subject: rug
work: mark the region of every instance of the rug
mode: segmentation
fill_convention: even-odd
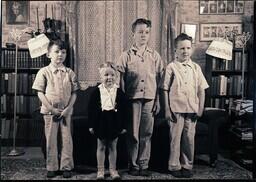
[[[1,180],[47,180],[46,176],[45,161],[44,159],[24,159],[6,158],[2,158],[1,161]],[[236,163],[228,159],[222,158],[218,160],[217,168],[211,168],[205,165],[201,164],[195,164],[193,170],[194,174],[193,179],[236,179],[245,180],[252,179],[252,173],[236,164]],[[159,180],[176,179],[172,175],[158,172],[152,171],[152,175],[150,177],[146,177],[134,176],[129,175],[127,170],[120,170],[119,172],[123,180]],[[92,180],[96,178],[96,169],[84,166],[80,166],[80,170],[73,171],[71,180]],[[64,178],[60,175],[52,179],[57,180],[63,180]],[[106,171],[106,179],[110,179],[108,171]]]

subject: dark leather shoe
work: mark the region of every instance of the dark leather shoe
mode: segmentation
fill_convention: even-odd
[[[140,171],[136,169],[131,169],[128,171],[128,175],[129,174],[133,176],[139,176],[140,175]]]
[[[71,171],[66,170],[66,171],[63,172],[63,178],[71,178],[72,174],[71,176]]]
[[[193,175],[192,170],[187,170],[189,169],[182,168],[182,176],[185,178],[191,178]]]
[[[151,172],[147,169],[141,169],[139,172],[140,176],[151,176]]]
[[[215,168],[217,163],[216,159],[215,161],[210,162],[210,167]]]
[[[181,170],[177,170],[173,171],[168,171],[168,173],[177,178],[182,178],[183,177],[182,174]]]
[[[47,171],[47,178],[53,178],[57,176],[56,172],[54,171]]]

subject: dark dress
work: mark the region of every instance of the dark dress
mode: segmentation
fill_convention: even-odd
[[[90,126],[89,127],[94,129],[95,136],[100,139],[103,140],[103,139],[108,140],[112,140],[118,137],[121,131],[126,128],[126,119],[127,117],[126,106],[125,104],[127,103],[125,95],[119,88],[117,90],[115,108],[117,109],[108,111],[102,111],[101,104],[100,95],[100,91],[98,87],[97,87],[91,95],[91,96],[88,107],[88,117]]]

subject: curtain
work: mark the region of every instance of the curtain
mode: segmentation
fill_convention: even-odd
[[[173,47],[172,42],[174,34],[172,20],[173,9],[172,5],[173,0],[144,0],[116,1],[84,1],[70,2],[69,6],[75,14],[69,16],[71,26],[68,27],[74,50],[74,68],[77,74],[82,87],[85,88],[95,85],[99,80],[98,68],[100,64],[106,61],[115,61],[120,56],[123,51],[128,49],[132,44],[133,40],[131,28],[132,23],[138,18],[146,18],[152,20],[151,39],[148,45],[159,52],[166,64],[171,61]]]

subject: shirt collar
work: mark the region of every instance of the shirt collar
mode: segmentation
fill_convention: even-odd
[[[139,53],[140,49],[139,51],[137,47],[134,46],[136,45],[132,45],[131,49],[130,49],[133,54],[134,52],[135,56],[136,54],[141,55],[142,55],[142,51],[140,52]],[[145,52],[153,53],[153,50],[147,46],[146,45]]]
[[[98,87],[98,88],[102,89],[106,89],[106,88],[102,82]],[[113,89],[115,89],[119,88],[117,84],[114,84],[112,88],[111,89],[115,88]]]
[[[182,62],[180,62],[176,60],[174,62],[180,66],[191,66],[189,67],[193,68],[193,64],[191,59],[190,59],[186,61],[181,63]]]
[[[55,73],[59,70],[64,71],[62,72],[67,72],[67,70],[65,66],[63,65],[59,67],[56,67],[52,64],[49,65],[51,71],[54,73]]]

